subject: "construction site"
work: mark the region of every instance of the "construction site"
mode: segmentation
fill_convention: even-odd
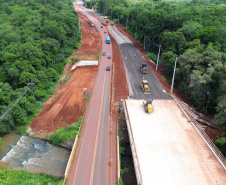
[[[105,111],[109,109],[110,119],[106,118],[110,124],[106,129],[113,133],[109,141],[110,143],[112,138],[116,142],[117,133],[120,128],[119,119],[125,119],[130,143],[137,184],[201,184],[226,184],[225,159],[216,147],[214,148],[212,140],[223,134],[222,130],[217,126],[211,123],[211,119],[195,111],[191,104],[175,88],[171,94],[169,81],[164,81],[162,77],[165,72],[164,66],[159,65],[159,72],[155,71],[155,65],[144,53],[143,46],[131,35],[126,30],[123,26],[115,24],[107,18],[92,11],[88,11],[84,13],[82,8],[75,8],[79,16],[80,21],[83,26],[81,28],[82,42],[78,50],[76,50],[68,60],[72,64],[68,64],[65,68],[65,74],[61,80],[63,83],[59,84],[56,93],[46,102],[43,110],[32,122],[30,128],[30,132],[41,137],[51,133],[62,127],[73,124],[83,115],[87,102],[96,101],[92,97],[94,86],[98,83],[97,78],[98,73],[103,69],[100,67],[106,60],[100,60],[94,65],[79,65],[75,68],[71,58],[74,57],[79,60],[86,60],[93,61],[97,59],[98,54],[100,58],[104,58],[99,54],[106,50],[102,43],[106,42],[101,35],[102,33],[105,37],[105,30],[110,37],[112,50],[112,59],[110,75],[110,95],[109,100],[110,104],[109,108],[105,106]],[[111,170],[105,173],[118,173],[117,159],[117,147],[111,147],[110,153],[113,159],[111,165]],[[118,177],[107,176],[114,179],[109,184],[115,184]],[[99,181],[97,171],[97,177],[94,172],[94,182]],[[91,20],[85,15],[92,14],[93,19]],[[91,99],[86,99],[85,92],[90,95]],[[81,139],[85,135],[85,131],[82,131]],[[93,166],[97,165],[94,161]]]

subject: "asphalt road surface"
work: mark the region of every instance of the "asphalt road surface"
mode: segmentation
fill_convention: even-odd
[[[137,49],[132,43],[129,38],[124,35],[114,26],[110,26],[110,24],[109,23],[108,28],[108,29],[110,33],[115,39],[119,46],[123,58],[124,64],[126,71],[127,80],[129,88],[130,96],[130,98],[135,99],[144,99],[148,98],[157,99],[173,99],[171,95],[170,94],[165,92],[163,88],[151,70],[149,66],[147,66],[149,73],[147,74],[142,74],[139,69],[141,63],[145,62],[140,53]],[[144,94],[142,90],[141,89],[141,83],[143,78],[149,82],[149,88],[152,92],[149,94]],[[94,12],[91,12],[94,14],[100,18],[100,19],[105,20],[103,16],[98,13]]]
[[[129,85],[130,94],[130,98],[135,99],[144,99],[148,98],[157,99],[173,99],[171,95],[168,93],[166,93],[161,85],[149,67],[148,65],[147,68],[149,72],[148,74],[142,74],[139,69],[140,66],[143,62],[146,63],[144,59],[142,59],[142,57],[140,53],[134,45],[130,43],[124,43],[119,45],[123,58],[124,64],[126,69],[128,85]],[[144,94],[142,90],[141,89],[141,83],[143,78],[149,82],[149,89],[151,90],[150,94]]]
[[[100,56],[99,65],[99,71],[96,80],[88,109],[85,118],[82,133],[76,154],[75,158],[72,163],[69,175],[67,184],[80,185],[108,185],[115,184],[116,179],[117,178],[113,179],[111,171],[112,167],[108,165],[109,160],[111,155],[109,151],[110,139],[109,131],[110,125],[110,114],[109,110],[110,102],[110,93],[111,71],[106,71],[106,66],[111,66],[112,60],[107,58],[107,54],[112,54],[112,48],[111,44],[106,44],[106,33],[104,33],[104,28],[101,28],[101,24],[94,18],[89,14],[87,9],[74,5],[78,9],[84,13],[95,25],[100,32],[102,39],[102,49],[101,54],[104,50],[106,52],[106,56]]]

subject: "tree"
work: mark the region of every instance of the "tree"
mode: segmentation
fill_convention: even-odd
[[[187,22],[183,23],[182,29],[181,27],[179,30],[180,31],[184,34],[186,38],[191,39],[195,38],[196,34],[196,31],[202,28],[202,25],[196,21],[194,21],[188,20],[190,21],[185,21]]]
[[[172,51],[174,53],[178,54],[178,55],[182,53],[187,46],[187,43],[185,38],[182,32],[164,32],[161,38],[161,44],[164,49],[168,51]]]
[[[219,39],[219,34],[217,28],[214,26],[207,26],[207,27],[200,29],[196,30],[196,37],[200,39],[204,44],[208,44],[209,42],[213,42],[217,41],[218,37]]]
[[[27,85],[29,82],[32,82],[30,81],[35,79],[35,75],[31,73],[27,72],[22,72],[20,75],[19,80],[19,84]]]

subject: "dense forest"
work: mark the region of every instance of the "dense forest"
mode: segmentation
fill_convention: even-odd
[[[43,102],[55,91],[56,83],[62,73],[64,67],[67,62],[67,57],[71,54],[73,49],[78,47],[80,40],[80,34],[77,14],[73,8],[72,2],[67,0],[0,0],[0,88],[0,133],[6,133],[10,132],[12,128],[19,127],[18,130],[21,131],[26,130],[26,126],[30,123],[31,119],[40,112]]]
[[[161,44],[161,62],[165,65],[167,70],[166,75],[171,82],[173,69],[175,61],[175,57],[179,57],[175,79],[175,86],[181,91],[197,110],[205,114],[215,115],[214,119],[214,123],[220,125],[226,132],[226,2],[222,0],[211,0],[207,1],[203,0],[181,1],[181,2],[176,1],[146,0],[85,0],[85,5],[96,10],[101,13],[110,17],[117,23],[124,24],[128,31],[135,36],[136,39],[141,41],[150,56],[156,55]],[[221,142],[226,144],[226,140],[224,137]]]

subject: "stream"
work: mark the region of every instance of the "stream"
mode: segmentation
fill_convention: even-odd
[[[21,136],[14,132],[5,135],[1,135],[3,143],[0,147],[0,166],[5,167],[9,167],[15,169],[22,169],[31,172],[39,173],[42,172],[56,176],[64,176],[65,169],[70,155],[70,151],[61,147],[57,147],[45,141],[37,139],[27,136]]]

